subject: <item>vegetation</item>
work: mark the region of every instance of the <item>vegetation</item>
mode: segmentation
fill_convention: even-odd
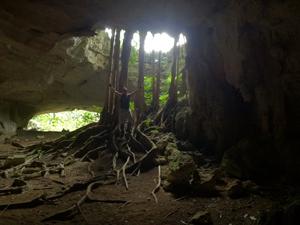
[[[60,131],[64,129],[67,130],[72,131],[87,124],[98,121],[100,116],[100,112],[101,108],[97,106],[93,105],[93,106],[97,111],[98,112],[93,112],[82,110],[78,110],[76,109],[72,111],[68,111],[56,113],[52,113],[39,115],[34,117],[29,121],[28,125],[28,129],[35,128],[36,128],[43,131]]]
[[[160,87],[160,94],[159,98],[160,102],[159,105],[161,106],[165,104],[166,104],[168,96],[169,96],[168,91],[170,87],[171,81],[171,73],[168,78],[163,82],[162,81],[163,86]],[[153,99],[152,85],[151,87],[153,77],[146,77],[144,78],[145,84],[144,88],[145,92],[144,94],[145,98],[145,103],[150,105]],[[182,81],[182,75],[179,75],[178,78],[178,83],[179,85]],[[178,93],[179,95],[179,90]],[[177,98],[180,99],[182,98]]]

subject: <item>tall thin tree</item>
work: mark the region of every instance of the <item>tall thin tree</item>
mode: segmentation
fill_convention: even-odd
[[[121,30],[122,29],[118,28],[116,34],[115,42],[114,55],[113,71],[112,74],[111,83],[114,87],[116,84],[116,77],[119,71],[119,64],[120,46],[120,34]],[[112,113],[113,113],[115,98],[115,96],[113,90],[111,90],[110,93],[111,99],[110,97],[109,108],[109,112]]]
[[[139,56],[139,70],[138,85],[142,85],[142,90],[137,93],[135,101],[135,109],[139,109],[139,113],[142,114],[144,113],[144,107],[145,103],[144,98],[144,85],[143,87],[144,81],[144,70],[145,52],[144,48],[146,33],[146,31],[140,31],[140,37]]]
[[[179,36],[178,35],[175,39],[173,49],[173,62],[171,72],[171,81],[169,91],[169,96],[166,105],[166,110],[169,110],[175,106],[177,102],[177,89],[175,81],[177,69],[177,63],[178,51],[177,44]]]
[[[103,109],[101,113],[99,124],[102,125],[104,125],[109,116],[109,101],[111,97],[110,94],[109,88],[107,87],[105,96],[105,100]],[[111,83],[112,66],[113,60],[113,53],[115,37],[115,28],[113,28],[112,31],[112,35],[110,45],[110,52],[108,69],[107,82],[108,84]]]

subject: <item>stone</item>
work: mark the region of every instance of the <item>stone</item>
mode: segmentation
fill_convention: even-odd
[[[207,211],[199,211],[201,212],[196,213],[190,220],[191,223],[197,225],[208,225],[213,223],[210,213]]]
[[[15,155],[13,156],[9,156],[6,160],[5,159],[4,166],[2,167],[7,168],[19,165],[25,163],[26,159],[26,156],[24,155]]]
[[[197,151],[189,151],[184,153],[190,155],[193,159],[195,163],[198,167],[200,167],[206,164],[207,162],[204,157],[203,154]]]
[[[15,187],[20,187],[28,184],[24,181],[24,180],[16,178],[13,182],[12,186]]]
[[[239,141],[237,145],[233,146],[230,150],[226,151],[222,159],[221,165],[221,169],[225,170],[229,174],[235,177],[240,178],[246,178],[250,179],[259,178],[267,174],[263,166],[265,162],[264,157],[265,154],[263,149],[257,141],[249,138],[247,139],[243,139]]]
[[[165,154],[167,156],[171,156],[174,152],[178,153],[180,152],[177,148],[177,144],[175,143],[168,143],[166,147]]]
[[[158,156],[158,157],[154,159],[154,163],[156,166],[161,165],[166,165],[168,162],[166,157],[162,156]]]
[[[179,150],[182,151],[195,151],[196,149],[196,147],[191,143],[187,141],[179,141],[177,145]]]
[[[38,172],[42,171],[41,170],[41,168],[39,167],[26,167],[21,170],[22,174],[32,174]]]
[[[163,186],[167,191],[171,191],[180,190],[181,188],[189,186],[189,181],[193,174],[196,168],[195,164],[191,156],[182,153],[176,149],[174,149],[170,148],[168,152],[169,155],[167,157],[168,163],[164,168],[162,173],[166,180],[165,181],[163,185]]]
[[[164,140],[161,140],[157,141],[156,145],[159,151],[160,152],[164,152],[165,151],[168,144],[168,141]]]
[[[251,192],[257,192],[259,187],[258,186],[256,183],[250,180],[249,180],[242,182],[243,187],[246,191]]]
[[[30,165],[30,167],[42,167],[46,164],[40,160],[36,159],[32,161]]]
[[[167,180],[170,182],[178,184],[186,184],[189,182],[190,178],[193,174],[195,169],[195,165],[193,160],[191,156],[180,154],[174,154],[170,157],[168,157],[169,162],[168,164],[169,172],[167,176]]]
[[[216,192],[216,179],[214,174],[210,173],[204,173],[203,171],[197,170],[194,172],[192,184],[191,183],[193,191],[198,194],[204,194]]]
[[[244,196],[243,184],[240,180],[234,179],[230,181],[227,185],[226,190],[226,194],[231,198],[236,198]]]

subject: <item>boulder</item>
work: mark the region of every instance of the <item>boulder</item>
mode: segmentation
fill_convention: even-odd
[[[234,198],[241,197],[244,195],[243,183],[240,180],[234,179],[230,181],[227,185],[228,185],[226,189],[226,193],[230,198]]]
[[[20,187],[28,184],[24,181],[24,180],[16,178],[11,186],[16,187]]]
[[[198,225],[206,225],[211,224],[213,223],[210,213],[207,211],[201,211],[197,213],[191,218],[190,222],[193,224]]]
[[[25,163],[26,159],[26,156],[24,155],[15,155],[13,156],[9,156],[6,160],[5,159],[4,166],[2,167],[7,168],[19,165]]]
[[[166,179],[163,184],[163,187],[168,191],[174,191],[179,190],[183,187],[185,187],[189,186],[189,181],[194,172],[196,168],[195,164],[191,156],[182,153],[176,149],[170,147],[169,150],[166,150],[168,163],[165,168],[163,174],[165,174],[165,179]]]
[[[204,194],[216,192],[216,179],[214,174],[210,173],[206,173],[198,169],[194,172],[193,179],[192,183],[191,183],[193,191],[198,194]]]
[[[266,174],[266,170],[264,168],[265,159],[264,155],[264,151],[257,141],[250,139],[241,139],[237,145],[233,147],[225,153],[222,159],[221,166],[227,173],[235,177],[240,178],[246,178],[251,179],[256,178],[260,178]]]

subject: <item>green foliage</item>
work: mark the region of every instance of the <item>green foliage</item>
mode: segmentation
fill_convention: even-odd
[[[155,134],[159,133],[159,131],[157,130],[151,130],[150,132],[154,133]]]
[[[159,98],[160,100],[160,105],[162,105],[166,104],[168,96],[168,92],[166,91],[167,92],[162,92]]]
[[[39,154],[43,154],[45,152],[41,150],[37,150],[38,155]]]
[[[97,122],[99,120],[101,107],[100,107],[93,105],[93,106],[97,112],[93,112],[82,110],[77,110],[55,113],[44,114],[37,116],[34,117],[29,121],[28,128],[34,128],[38,127],[43,131],[59,131],[63,130],[63,129],[72,131],[80,127],[93,122]],[[65,135],[61,135],[62,138]]]
[[[145,93],[144,92],[145,99],[145,103],[147,104],[151,104],[152,100],[153,100],[152,87],[152,79],[154,78],[150,77],[144,77],[144,85],[145,83],[144,87]]]
[[[134,110],[134,102],[130,102],[130,109],[133,110]]]
[[[138,53],[137,49],[133,46],[131,48],[130,63],[132,65],[137,61],[138,57]]]
[[[150,120],[145,120],[146,126],[148,126],[149,128],[150,124]]]

